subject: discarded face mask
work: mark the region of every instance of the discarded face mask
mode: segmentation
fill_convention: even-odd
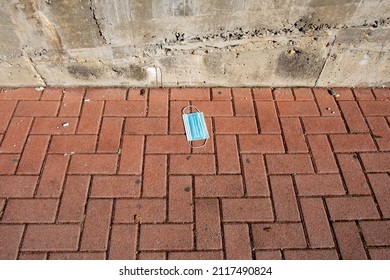
[[[192,144],[190,144],[191,147],[196,148],[204,147],[206,144],[209,137],[208,131],[207,128],[204,117],[203,112],[200,112],[197,107],[189,105],[189,106],[184,107],[182,111],[183,115],[182,116],[186,134],[187,141],[191,142],[194,141],[201,140],[205,140],[203,145],[199,146],[192,146]],[[186,109],[193,107],[197,112],[189,113],[185,113]]]

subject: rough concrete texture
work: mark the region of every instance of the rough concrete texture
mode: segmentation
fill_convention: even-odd
[[[282,1],[266,0],[262,1],[250,0],[234,1],[200,0],[8,0],[0,3],[0,35],[3,39],[0,43],[0,85],[4,87],[25,86],[133,86],[151,87],[162,86],[381,86],[390,86],[390,0],[288,0]]]

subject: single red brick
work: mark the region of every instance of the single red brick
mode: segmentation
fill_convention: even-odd
[[[306,134],[322,134],[341,133],[345,133],[347,132],[343,121],[342,118],[338,117],[303,117],[302,119]]]
[[[338,96],[336,98],[337,101],[352,100],[352,101],[355,100],[352,90],[353,89],[347,88],[334,88],[333,91],[340,96]]]
[[[369,131],[368,127],[360,110],[356,101],[340,101],[339,104],[345,120],[346,120],[348,127],[350,132],[367,132]]]
[[[253,93],[254,100],[265,100],[272,101],[273,99],[272,93],[272,89],[270,88],[254,88],[252,89]]]
[[[119,174],[134,174],[138,175],[142,173],[143,156],[144,144],[144,136],[129,136],[127,135],[123,137],[122,150],[120,161]]]
[[[158,250],[167,250],[171,251],[182,250],[188,250],[193,249],[194,244],[193,237],[193,226],[190,224],[157,224],[149,225],[141,225],[140,232],[140,242],[139,244],[140,250],[149,250],[153,251]]]
[[[168,210],[168,220],[171,222],[193,222],[193,211],[192,182],[192,178],[189,176],[169,176],[169,187]]]
[[[36,176],[0,176],[0,197],[33,197],[38,177]]]
[[[84,95],[85,89],[79,88],[75,88],[73,89],[65,89],[63,92],[64,94],[60,109],[60,111],[58,115],[63,117],[68,116],[79,116]]]
[[[348,220],[369,219],[378,219],[379,215],[376,206],[372,197],[334,197],[330,198],[326,198],[326,203],[327,203],[330,215],[332,221]]]
[[[56,116],[58,111],[59,105],[60,105],[58,101],[19,101],[19,102],[15,111],[14,116],[25,117],[31,117],[29,116],[38,117],[45,117]]]
[[[63,89],[61,88],[45,88],[41,96],[40,100],[49,101],[60,101],[62,98],[63,93]]]
[[[370,195],[371,193],[364,174],[357,156],[353,154],[338,154],[337,157],[340,167],[343,176],[348,190],[348,194],[365,194]]]
[[[21,250],[24,251],[75,251],[77,250],[80,233],[80,229],[79,225],[71,224],[52,224],[48,225],[28,225],[25,235],[23,244]]]
[[[302,225],[299,223],[275,223],[271,224],[252,224],[253,239],[254,245],[256,249],[261,249],[300,248],[307,248],[306,244],[305,237]]]
[[[268,187],[266,170],[264,162],[264,159],[262,155],[256,155],[246,154],[242,156],[242,160],[246,190],[247,196],[269,196],[270,194],[269,187]]]
[[[390,88],[376,88],[372,89],[375,96],[376,100],[390,100]]]
[[[248,224],[224,224],[224,235],[226,255],[226,260],[252,260],[252,252],[249,234]]]
[[[164,260],[166,259],[166,255],[165,252],[139,252],[137,260]]]
[[[386,220],[381,220],[383,221],[363,221],[359,222],[360,225],[363,233],[364,239],[366,242],[368,246],[388,246],[390,243],[390,221]]]
[[[279,124],[278,117],[275,106],[274,102],[260,101],[261,102],[256,102],[257,114],[257,118],[260,125],[261,134],[262,133],[280,133],[281,131]]]
[[[41,178],[36,194],[37,197],[48,197],[59,198],[62,192],[62,189],[69,160],[69,157],[65,157],[61,155],[49,155],[45,163],[42,173]]]
[[[195,176],[195,196],[198,197],[240,197],[244,194],[243,187],[242,177],[239,175],[215,175],[213,176]]]
[[[294,102],[286,101],[278,101],[277,104],[279,111],[280,116],[284,117],[288,117],[315,116],[319,116],[319,113],[315,102],[313,101],[298,101]]]
[[[169,134],[183,134],[185,133],[184,128],[182,116],[182,110],[185,106],[189,105],[189,102],[183,101],[171,101],[170,103],[169,116]]]
[[[312,173],[314,172],[310,157],[308,154],[291,154],[287,155],[266,155],[266,160],[268,168],[268,172],[271,174],[284,174],[307,173]]]
[[[0,153],[21,153],[28,135],[32,121],[32,118],[28,117],[14,117],[11,121],[7,131],[2,142],[0,149]]]
[[[357,152],[372,151],[376,151],[376,148],[371,136],[372,135],[366,134],[346,134],[342,135],[342,134],[338,135],[330,135],[330,139],[333,146],[335,152]]]
[[[222,200],[222,206],[223,218],[224,222],[249,222],[270,221],[274,220],[271,202],[270,198],[235,198],[233,199],[227,198]]]
[[[390,218],[390,179],[388,175],[389,174],[369,174],[368,177],[381,211],[384,218]]]
[[[382,248],[370,248],[369,250],[369,254],[372,260],[389,260],[390,258],[390,248],[386,247]]]
[[[105,260],[106,256],[105,252],[72,252],[64,253],[50,252],[49,259],[50,260]]]
[[[297,175],[295,176],[297,187],[298,195],[303,196],[315,196],[320,195],[318,196],[335,195],[342,195],[346,193],[341,180],[340,176],[337,174],[313,174],[311,175]]]
[[[172,88],[171,91],[171,100],[210,100],[210,89],[206,88]]]
[[[280,135],[239,135],[239,144],[241,153],[263,153],[261,154],[268,153],[283,153],[285,152],[282,139]]]
[[[32,88],[17,88],[15,89],[10,89],[6,90],[2,89],[0,92],[0,100],[39,100],[40,96],[41,96],[41,92]]]
[[[284,138],[286,142],[287,146],[287,152],[290,153],[308,152],[308,150],[302,128],[300,122],[299,118],[282,118],[281,121],[281,126],[282,124]]]
[[[73,222],[80,223],[84,218],[84,211],[87,198],[90,181],[90,176],[77,176],[71,175],[67,177],[66,182],[63,193],[60,205],[59,210],[57,221],[60,222]]]
[[[215,174],[216,172],[215,159],[215,155],[202,155],[171,155],[169,163],[169,170],[170,174],[185,174],[183,175],[192,174]]]
[[[146,143],[146,154],[158,154],[181,153],[190,153],[190,148],[189,144],[186,140],[186,137],[183,135],[164,135],[159,136],[155,135],[156,136],[147,136]]]
[[[231,89],[229,88],[212,88],[212,100],[231,100],[232,98],[231,93]]]
[[[54,135],[63,134],[73,134],[75,133],[78,120],[77,118],[63,117],[65,118],[36,118],[33,125],[31,130],[31,134],[50,134]]]
[[[9,199],[7,203],[2,221],[12,223],[54,223],[58,205],[58,200],[54,199],[18,199]]]
[[[383,153],[364,153],[360,155],[366,172],[389,172],[390,160],[390,153],[385,153],[381,152]]]
[[[141,181],[140,176],[94,176],[91,190],[90,197],[99,198],[117,198],[136,197],[140,197]]]
[[[295,100],[300,101],[309,101],[314,100],[313,92],[312,92],[311,88],[294,88],[293,90],[295,98]]]
[[[237,145],[236,138],[234,135],[217,135],[216,138],[217,151],[218,169],[218,174],[229,173],[239,173],[241,172],[240,168],[240,164]]]
[[[112,174],[116,173],[117,160],[118,156],[110,154],[76,154],[72,156],[68,172],[70,174]]]
[[[273,90],[273,91],[275,98],[275,100],[280,101],[293,101],[294,99],[293,93],[291,88],[280,88]]]
[[[317,172],[318,173],[339,173],[338,168],[331,148],[328,139],[326,135],[308,135],[307,137],[313,157]]]
[[[320,109],[321,115],[322,116],[340,116],[340,114],[335,98],[330,94],[329,93],[327,89],[323,88],[315,88],[313,89],[315,98]]]
[[[103,251],[107,250],[109,233],[111,220],[112,204],[113,206],[112,200],[105,199],[103,200],[89,200],[86,212],[86,215],[80,250],[83,251]]]
[[[17,101],[0,101],[0,110],[1,114],[0,123],[0,133],[5,133],[8,126],[15,108],[17,103],[15,102]]]
[[[255,254],[256,260],[282,260],[281,250],[262,250],[260,251],[256,251]]]
[[[189,252],[170,252],[168,256],[169,261],[170,260],[223,260],[223,252],[221,251],[191,251]]]
[[[382,117],[367,117],[367,121],[370,127],[373,134],[374,135],[372,135],[375,141],[378,145],[380,151],[390,151],[390,131],[389,126],[387,123],[386,119]]]
[[[235,113],[235,116],[255,116],[255,112],[254,110],[252,96],[251,89],[249,88],[233,88],[232,90]]]
[[[192,102],[192,105],[197,107],[201,113],[202,111],[204,115],[204,116],[208,117],[213,116],[233,116],[233,112],[232,105],[231,101],[194,101],[196,102]],[[187,110],[184,112],[188,113],[191,111]],[[192,110],[193,112],[196,110]]]
[[[297,202],[293,182],[290,176],[270,176],[270,184],[272,191],[272,197],[275,209],[276,221],[301,221]]]
[[[19,163],[17,171],[18,174],[39,174],[45,157],[49,142],[51,136],[40,136],[30,135],[27,140],[25,147]]]
[[[83,106],[77,130],[77,134],[98,134],[100,126],[104,104],[102,101],[92,101],[90,102],[85,102]]]
[[[338,260],[338,255],[336,250],[334,249],[306,249],[302,250],[285,250],[284,253],[286,260]]]
[[[125,100],[126,98],[126,93],[127,89],[123,88],[89,88],[88,90],[87,88],[85,99],[94,100]]]
[[[217,199],[195,199],[195,220],[197,248],[198,250],[202,250],[206,249],[210,250],[215,249],[222,249],[222,237],[220,221],[220,211],[218,201]]]
[[[375,99],[373,94],[370,88],[357,88],[353,89],[356,99],[357,100],[373,100]]]
[[[97,150],[99,152],[118,152],[120,144],[121,134],[122,136],[122,130],[123,118],[103,118],[102,126],[100,132]]]
[[[168,106],[169,102],[168,98],[169,96],[168,89],[158,89],[152,88],[154,89],[150,89],[149,97],[148,110],[148,116],[151,117],[151,116],[156,117],[167,117],[168,115]]]
[[[10,175],[15,173],[17,165],[18,165],[20,157],[20,154],[0,154],[0,174],[3,175]]]
[[[142,197],[166,197],[166,190],[167,180],[166,176],[167,164],[167,155],[145,155],[145,165],[143,175]]]
[[[143,134],[141,135],[150,134],[167,134],[168,130],[168,119],[166,118],[126,118],[124,133],[127,134]]]
[[[147,89],[141,88],[143,89],[137,88],[129,88],[127,94],[127,100],[140,101],[147,101],[148,95],[149,97],[149,90]]]
[[[360,101],[359,103],[361,110],[362,108],[363,115],[368,116],[388,116],[390,111],[390,102],[386,101]]]
[[[163,199],[121,199],[116,202],[114,222],[117,223],[163,223],[166,219],[166,201]]]
[[[19,260],[46,260],[47,258],[47,253],[37,253],[23,252],[19,254]]]
[[[146,102],[144,101],[106,101],[105,111],[104,112],[104,116],[125,117],[139,117],[146,116]]]
[[[19,247],[20,242],[23,234],[24,226],[25,225],[9,225],[1,224],[0,227],[0,259],[3,260],[16,260],[18,255]]]
[[[215,128],[216,134],[256,134],[258,133],[257,126],[255,118],[251,117],[216,117],[215,120]]]
[[[49,151],[49,153],[59,153],[63,154],[82,153],[93,153],[95,150],[97,139],[97,135],[52,135]]]
[[[321,198],[301,198],[300,201],[301,206],[306,229],[307,230],[310,246],[312,248],[329,248],[334,247],[333,239],[327,215]]]
[[[362,241],[360,237],[359,231],[355,223],[356,222],[337,222],[333,224],[333,228],[336,236],[339,249],[341,253],[342,259],[347,260],[354,260],[367,259],[367,258]]]
[[[135,260],[136,255],[137,241],[137,225],[113,225],[111,230],[110,247],[108,255],[108,258],[112,260]]]

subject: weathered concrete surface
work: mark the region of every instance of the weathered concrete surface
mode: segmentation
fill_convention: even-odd
[[[0,3],[0,34],[3,38],[0,44],[0,86],[115,86],[275,86],[388,86],[390,82],[389,64],[390,0],[287,0],[283,1],[265,0],[222,1],[217,0],[8,0]]]

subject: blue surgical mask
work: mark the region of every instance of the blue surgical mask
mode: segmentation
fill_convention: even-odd
[[[203,112],[193,112],[195,113],[184,114],[182,115],[186,134],[187,140],[188,141],[204,140],[209,138],[209,136],[207,128],[204,117]]]

